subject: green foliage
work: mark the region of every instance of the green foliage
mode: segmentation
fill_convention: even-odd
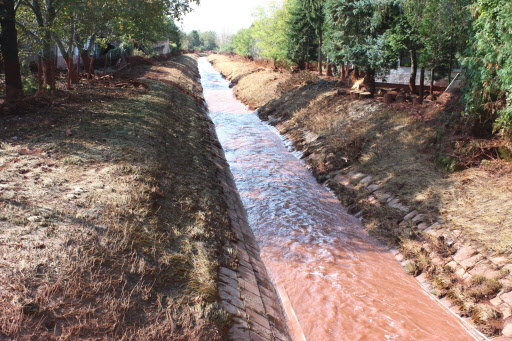
[[[200,32],[199,37],[200,35],[201,46],[201,50],[216,50],[218,46],[217,45],[217,36],[216,32],[212,31],[208,31],[204,32]]]
[[[286,45],[287,51],[287,58],[291,61],[299,65],[300,68],[304,68],[305,62],[308,62],[313,59],[318,47],[317,41],[318,37],[316,33],[315,29],[306,13],[306,9],[302,0],[291,0],[287,22],[289,29],[287,33],[287,41]]]
[[[378,72],[386,71],[395,64],[396,57],[387,46],[385,36],[386,31],[392,27],[392,21],[396,19],[395,12],[394,1],[390,0],[379,1],[365,0],[328,0],[325,7],[327,32],[326,37],[326,50],[333,61],[338,62],[347,61],[359,67],[369,67]]]
[[[466,94],[467,107],[466,114],[474,123],[484,127],[495,121],[494,130],[510,137],[512,133],[512,4],[506,0],[477,0],[472,8],[477,20],[473,22],[474,35],[472,39],[472,45],[464,59],[464,65],[468,68],[467,76],[468,90]]]
[[[283,61],[286,59],[287,53],[286,49],[288,29],[287,22],[289,14],[287,1],[284,5],[279,6],[276,2],[272,2],[267,8],[259,7],[254,15],[255,20],[251,29],[259,54],[264,58]]]
[[[234,35],[232,41],[232,45],[234,52],[242,56],[247,57],[251,56],[252,57],[256,56],[255,45],[255,41],[252,35],[251,29],[241,29]]]
[[[219,52],[226,52],[233,53],[234,51],[234,47],[233,47],[231,42],[227,42],[223,44],[219,47]]]
[[[200,38],[199,33],[197,30],[193,30],[190,34],[188,40],[189,38],[189,49],[194,49],[192,50],[200,49],[202,45],[201,39]]]

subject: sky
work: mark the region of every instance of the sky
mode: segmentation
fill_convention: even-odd
[[[220,34],[227,33],[235,33],[242,28],[249,28],[253,21],[251,14],[258,6],[265,6],[268,0],[201,0],[199,6],[194,6],[195,10],[191,13],[184,16],[181,26],[184,31],[188,33],[193,30],[206,31],[215,31]]]

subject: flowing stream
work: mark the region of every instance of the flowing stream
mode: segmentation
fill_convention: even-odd
[[[210,113],[249,217],[249,222],[259,244],[262,258],[276,286],[284,307],[290,332],[294,340],[322,341],[389,340],[473,340],[458,318],[430,297],[411,276],[406,275],[392,254],[382,245],[366,233],[359,220],[349,214],[326,188],[320,185],[297,158],[288,149],[274,128],[269,127],[235,98],[228,82],[207,62],[206,58],[200,58],[199,65],[203,86]]]

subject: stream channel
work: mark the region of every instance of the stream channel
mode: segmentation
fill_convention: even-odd
[[[474,340],[459,319],[429,296],[411,276],[406,275],[389,250],[366,233],[359,220],[348,214],[331,192],[318,183],[301,162],[287,147],[275,129],[264,123],[242,103],[235,98],[228,82],[211,65],[206,58],[200,58],[199,68],[210,117],[214,121],[219,139],[222,145],[249,218],[249,223],[259,244],[262,258],[281,298],[291,336],[295,340],[321,341],[336,340]]]

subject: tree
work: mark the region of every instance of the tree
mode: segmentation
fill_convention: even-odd
[[[430,78],[431,96],[433,96],[433,88],[435,77],[435,72],[438,67],[443,71],[449,73],[451,72],[452,64],[457,53],[465,49],[467,43],[469,28],[469,13],[466,8],[470,0],[403,0],[403,5],[404,11],[410,25],[417,33],[424,47],[420,57],[420,63],[428,64],[430,71]]]
[[[253,35],[260,54],[263,58],[273,59],[275,61],[279,60],[282,61],[286,60],[287,53],[286,48],[288,29],[287,22],[289,14],[288,6],[289,8],[288,2],[286,2],[280,6],[275,2],[271,2],[267,8],[259,7],[254,15],[255,19],[252,29]]]
[[[375,93],[375,74],[387,72],[392,67],[396,65],[396,56],[386,47],[385,33],[391,26],[393,20],[395,9],[393,0],[372,1],[368,0],[328,0],[326,4],[326,22],[329,32],[329,50],[334,52],[332,57],[339,59],[340,55],[355,66],[362,67],[366,69],[364,82],[371,93]]]
[[[251,29],[240,29],[233,37],[232,45],[235,53],[245,57],[254,57],[256,54],[255,47],[255,43],[254,39],[252,35]]]
[[[320,75],[322,75],[322,60],[323,34],[325,17],[324,12],[324,7],[327,0],[304,0],[304,6],[308,19],[311,23],[315,30],[316,34],[318,38],[318,70]]]
[[[411,71],[409,79],[409,88],[412,93],[416,93],[416,83],[418,67],[418,56],[420,52],[424,47],[416,29],[411,25],[407,17],[403,12],[402,4],[399,4],[398,11],[399,15],[390,29],[386,33],[386,42],[394,53],[400,56],[405,54],[409,54],[411,62]]]
[[[310,61],[318,46],[316,42],[317,38],[315,29],[308,18],[304,4],[302,0],[292,0],[289,9],[289,15],[286,22],[289,29],[287,32],[287,58],[298,65],[299,69],[305,69],[308,62]]]
[[[0,2],[0,23],[1,27],[0,40],[0,46],[4,64],[6,83],[6,99],[9,101],[15,100],[23,97],[23,92],[19,59],[18,36],[16,26],[16,12],[20,4],[20,1],[10,0],[4,0]]]
[[[189,38],[189,48],[194,50],[199,49],[202,45],[202,43],[199,34],[197,30],[194,30],[190,33]]]
[[[463,61],[467,69],[466,115],[479,125],[480,130],[489,131],[494,122],[494,131],[498,131],[509,138],[512,134],[512,4],[506,0],[477,0],[472,8],[475,18],[473,25],[474,34],[471,39],[471,47],[468,51]]]
[[[204,32],[200,32],[199,36],[202,43],[201,45],[201,49],[204,50],[213,50],[217,49],[217,36],[216,32],[212,31],[208,31]]]

